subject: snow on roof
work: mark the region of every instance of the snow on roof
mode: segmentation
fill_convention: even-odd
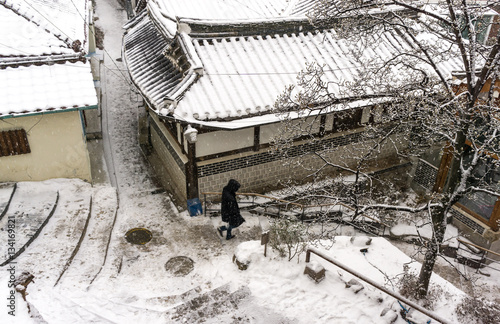
[[[0,118],[22,114],[56,111],[73,108],[96,107],[97,101],[90,64],[85,62],[85,48],[88,44],[87,37],[88,1],[60,0],[0,0],[0,99]]]
[[[124,36],[123,47],[124,45],[124,57],[133,81],[138,88],[145,94],[150,103],[154,107],[162,107],[163,99],[171,93],[173,89],[179,85],[183,77],[181,73],[176,69],[172,62],[165,57],[162,53],[169,43],[161,36],[148,16],[144,15],[142,19],[134,25]]]
[[[327,1],[317,0],[253,0],[249,1],[233,0],[185,0],[181,1],[175,0],[150,0],[147,7],[157,7],[159,11],[163,12],[180,19],[186,18],[204,20],[224,20],[228,21],[261,20],[292,17],[306,19],[316,10],[320,8],[320,11],[326,12],[330,15],[344,10],[349,1],[343,0],[331,0]],[[373,12],[378,12],[388,10],[390,6],[390,0],[386,3],[372,3],[368,0],[366,5],[372,5],[378,8]]]
[[[34,113],[63,110],[74,108],[94,108],[97,104],[97,99],[89,63],[84,63],[80,62],[72,63],[63,64],[45,65],[38,66],[34,65],[27,67],[22,66],[15,68],[7,68],[0,71],[0,118],[4,118],[8,115],[19,115],[29,113]]]
[[[295,7],[296,3],[302,3],[315,2],[308,0],[254,0],[250,1],[230,0],[185,0],[181,1],[173,0],[149,0],[150,5],[156,5],[165,11],[173,14],[173,16],[182,17],[187,17],[197,19],[213,19],[218,20],[233,19],[257,19],[279,17],[288,16]],[[300,8],[303,9],[296,13],[302,13],[307,10],[307,5]]]
[[[305,68],[307,63],[315,62],[324,66],[324,81],[336,86],[329,90],[340,96],[338,87],[344,83],[355,80],[359,75],[361,68],[352,57],[350,47],[346,41],[338,37],[334,30],[273,35],[238,36],[219,38],[202,37],[196,38],[179,31],[174,41],[192,43],[185,44],[186,56],[195,57],[204,68],[200,71],[189,70],[181,72],[163,55],[163,51],[174,39],[163,39],[149,16],[144,15],[141,21],[128,30],[124,39],[124,49],[125,57],[132,79],[149,101],[152,107],[161,115],[173,114],[178,119],[188,121],[216,121],[246,118],[262,114],[270,114],[275,101],[288,85],[296,84],[298,73]],[[408,41],[396,32],[387,31],[366,40],[375,45],[362,54],[367,60],[375,58],[386,59],[410,48]],[[452,70],[461,68],[453,61],[440,65],[447,76]],[[395,78],[401,73],[397,70]]]
[[[88,1],[60,0],[32,0],[28,1],[20,0],[0,0],[0,31],[1,35],[0,56],[23,55],[42,55],[62,53],[68,53],[72,48],[74,43],[79,43],[85,50],[88,45],[86,30],[88,22]]]
[[[39,32],[40,27],[36,26],[34,23],[19,15],[15,14],[12,10],[0,5],[0,31],[1,35],[0,48],[0,57],[11,56],[32,56],[56,54],[74,54],[74,51],[66,46],[64,42],[48,32]],[[15,30],[17,31],[14,33],[10,31]]]

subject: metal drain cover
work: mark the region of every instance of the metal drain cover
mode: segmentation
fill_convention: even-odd
[[[126,240],[131,243],[133,244],[137,244],[142,245],[148,243],[152,238],[152,233],[148,230],[144,228],[133,228],[128,231],[125,235]]]
[[[184,256],[178,256],[170,259],[165,265],[166,271],[177,277],[180,277],[185,276],[191,272],[194,268],[194,262],[191,258]]]

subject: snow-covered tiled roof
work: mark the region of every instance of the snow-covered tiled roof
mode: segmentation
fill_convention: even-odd
[[[149,2],[157,5],[162,11],[167,12],[176,17],[187,17],[196,19],[211,20],[228,20],[257,19],[283,17],[289,16],[295,7],[297,3],[305,3],[297,13],[303,14],[307,9],[308,0],[253,0],[249,1],[237,0],[185,0],[181,1],[175,0],[150,0]]]
[[[0,44],[0,56],[41,55],[76,52],[71,49],[78,43],[84,51],[88,45],[86,32],[88,28],[88,1],[62,0],[32,0],[28,1],[20,0],[0,0],[0,32],[2,36]]]
[[[337,36],[333,29],[322,32],[248,37],[236,37],[217,39],[192,39],[197,54],[204,65],[204,74],[194,83],[177,104],[175,115],[183,120],[192,116],[196,119],[205,120],[236,118],[269,112],[277,98],[288,85],[296,84],[298,73],[306,68],[306,64],[314,62],[324,67],[323,82],[331,84],[330,93],[340,97],[348,96],[347,89],[339,90],[338,87],[345,83],[354,81],[366,67],[362,67],[353,58],[349,44]],[[374,60],[379,56],[383,60],[410,49],[410,45],[401,36],[394,32],[386,32],[365,40],[374,44],[370,50],[363,53],[366,60]],[[454,69],[459,69],[458,64],[442,65],[446,76]]]
[[[97,106],[97,99],[89,63],[76,62],[72,63],[37,66],[33,65],[26,67],[22,66],[15,68],[7,68],[0,71],[0,118],[4,118],[8,115],[16,115],[52,111],[57,111],[74,108],[91,108]]]
[[[87,0],[0,0],[0,119],[20,114],[36,113],[74,108],[96,107],[97,99],[90,65],[85,58],[88,42],[87,37],[89,4]]]
[[[183,76],[166,57],[162,54],[168,43],[159,33],[147,15],[143,15],[141,20],[130,29],[124,36],[124,55],[133,81],[140,90],[147,95],[147,99],[151,103],[153,107],[161,107],[164,99],[180,84]]]
[[[31,56],[57,54],[74,54],[74,51],[66,46],[64,42],[48,32],[42,33],[38,32],[40,28],[25,18],[13,12],[12,10],[0,5],[0,29],[2,37],[0,43],[0,57],[11,56]],[[11,32],[14,26],[16,32]]]
[[[206,21],[238,21],[251,20],[255,21],[282,18],[297,18],[306,19],[314,13],[319,8],[324,12],[330,14],[337,13],[345,7],[348,0],[251,0],[244,1],[238,0],[148,0],[148,6],[158,8],[158,11],[181,20],[185,18]],[[384,5],[387,9],[390,5],[390,0]],[[375,7],[381,3],[374,4],[367,1],[367,5],[373,4]]]
[[[143,14],[127,32],[124,39],[124,48],[125,60],[133,80],[154,109],[161,115],[172,115],[180,120],[191,121],[218,121],[247,118],[271,112],[274,102],[286,87],[297,82],[297,75],[308,63],[315,62],[319,65],[324,65],[324,81],[333,85],[330,92],[340,97],[348,95],[344,90],[340,91],[338,86],[357,79],[362,69],[353,58],[351,50],[347,42],[339,37],[334,30],[266,35],[222,37],[191,37],[181,30],[177,32],[176,41],[183,43],[186,56],[194,58],[201,63],[202,69],[194,70],[178,71],[165,55],[164,51],[174,39],[163,38],[148,14]],[[379,62],[411,48],[406,38],[394,31],[387,31],[363,41],[374,45],[362,54],[368,60],[380,58]],[[450,75],[451,71],[461,69],[457,62],[451,61],[439,65],[444,75]]]

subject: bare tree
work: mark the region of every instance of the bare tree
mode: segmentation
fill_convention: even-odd
[[[364,127],[358,138],[349,145],[341,148],[341,155],[337,144],[310,145],[310,150],[293,159],[300,164],[306,156],[313,155],[322,162],[320,167],[316,166],[309,171],[312,178],[324,175],[327,171],[352,177],[352,185],[347,189],[341,186],[332,186],[330,191],[317,191],[319,196],[341,201],[353,208],[352,218],[356,218],[372,211],[427,212],[433,227],[433,237],[428,243],[418,282],[418,295],[423,298],[427,293],[431,276],[446,229],[448,215],[453,205],[464,197],[479,192],[499,196],[498,179],[491,178],[498,166],[499,142],[499,95],[498,80],[500,53],[500,33],[490,18],[492,6],[499,5],[499,1],[442,0],[432,4],[425,4],[419,1],[356,0],[352,1],[323,0],[311,16],[311,22],[321,29],[334,28],[328,32],[343,48],[354,77],[350,80],[331,81],[327,75],[332,69],[326,65],[310,64],[298,78],[298,84],[285,90],[274,106],[283,117],[283,128],[275,142],[276,149],[286,157],[289,148],[298,140],[321,144],[326,133],[317,127],[322,115],[336,113],[335,122],[339,124],[337,131],[348,131],[353,125],[343,126],[342,121],[350,120],[357,123],[356,127]],[[403,205],[389,194],[377,195],[369,184],[374,180],[370,172],[380,160],[382,146],[391,145],[400,157],[420,156],[432,146],[440,145],[449,162],[446,166],[443,181],[436,186],[426,202],[411,206]],[[363,100],[373,107],[369,116],[360,121],[352,104]],[[451,75],[450,65],[458,72]],[[490,38],[485,38],[486,31],[490,31]],[[382,48],[387,41],[393,45]]]

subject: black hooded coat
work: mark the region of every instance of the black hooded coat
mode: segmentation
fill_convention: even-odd
[[[246,220],[241,216],[238,204],[236,198],[236,191],[240,188],[240,184],[235,180],[231,179],[228,183],[223,189],[222,193],[221,210],[222,222],[228,222],[233,228],[240,226]]]

